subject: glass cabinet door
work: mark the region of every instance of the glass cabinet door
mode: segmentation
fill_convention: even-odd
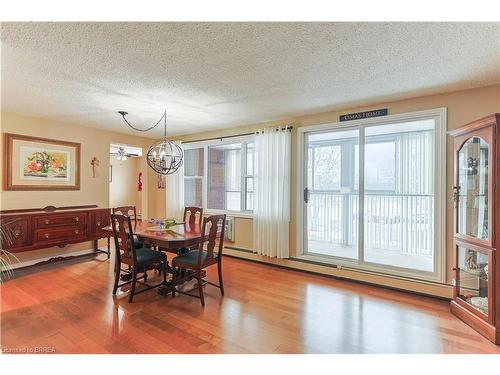
[[[489,257],[487,254],[466,248],[462,246],[457,246],[457,263],[458,267],[457,282],[457,297],[485,315],[488,315],[488,299],[489,279],[488,275],[489,269]]]
[[[458,181],[457,230],[459,234],[468,236],[483,240],[487,240],[489,236],[488,209],[488,185],[489,165],[488,161],[489,149],[489,145],[480,137],[475,136],[468,139],[463,145],[458,153]]]

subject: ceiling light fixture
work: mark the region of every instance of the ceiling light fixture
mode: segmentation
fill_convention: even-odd
[[[151,130],[161,123],[162,119],[164,123],[164,136],[163,140],[149,147],[146,155],[148,166],[161,175],[167,175],[175,173],[183,164],[183,152],[181,147],[174,142],[167,139],[166,134],[166,118],[167,120],[166,110],[157,123],[145,129],[138,128],[129,123],[126,118],[127,112],[123,111],[118,111],[128,126],[137,131],[144,132]]]

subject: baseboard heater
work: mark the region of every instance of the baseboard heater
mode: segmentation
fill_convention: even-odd
[[[360,269],[341,265],[326,263],[305,259],[291,257],[286,260],[317,265],[323,267],[334,268],[340,270],[345,270],[356,273],[383,277],[416,283],[426,285],[441,287],[452,288],[451,284],[428,281],[407,277]],[[265,260],[243,258],[237,257],[241,259],[262,263],[272,266],[305,272],[325,276],[333,277],[377,286],[382,287],[386,287],[418,294],[425,294],[409,290],[364,281],[336,275],[325,274],[320,272],[305,270],[281,264],[277,264],[264,261]],[[227,249],[239,251],[245,253],[255,254],[253,251],[245,248],[230,246],[225,246]],[[449,298],[434,296],[448,300]]]

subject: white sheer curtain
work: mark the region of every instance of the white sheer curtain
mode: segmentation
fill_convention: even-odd
[[[434,194],[434,135],[434,130],[430,131],[410,132],[401,134],[398,146],[398,152],[397,185],[398,193],[409,194]]]
[[[184,166],[182,165],[175,173],[166,176],[166,212],[167,218],[174,218],[178,221],[181,221],[183,219],[184,207]],[[180,142],[176,142],[176,143],[180,145]]]
[[[261,131],[255,137],[255,193],[253,228],[254,252],[271,257],[284,258],[289,257],[289,232],[290,210],[291,160],[291,131],[279,128],[269,128]]]
[[[434,181],[435,175],[434,136],[434,130],[401,133],[399,138],[396,177],[396,194],[400,194],[401,230],[400,240],[396,242],[396,246],[401,253],[414,254],[432,255],[434,250]]]

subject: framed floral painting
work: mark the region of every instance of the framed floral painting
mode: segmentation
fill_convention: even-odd
[[[80,190],[80,143],[76,143],[28,136],[5,133],[5,169],[4,178],[5,190]]]

